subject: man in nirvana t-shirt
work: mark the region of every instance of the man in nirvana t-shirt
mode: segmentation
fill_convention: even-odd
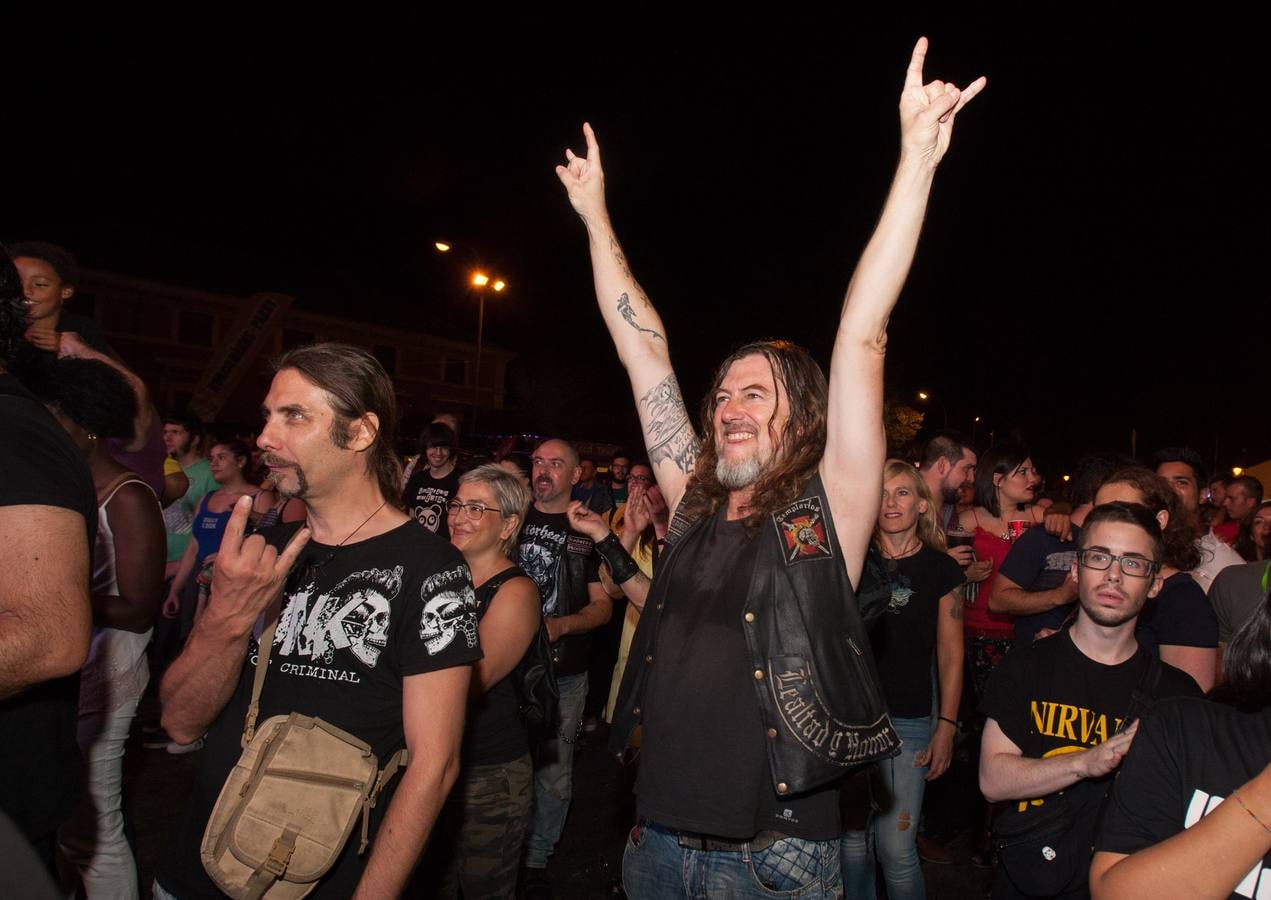
[[[1135,627],[1143,605],[1160,591],[1161,532],[1155,518],[1145,507],[1117,502],[1095,507],[1085,519],[1077,561],[1070,572],[1078,587],[1078,613],[1071,628],[1010,653],[992,677],[980,709],[988,718],[982,740],[980,785],[986,799],[1021,801],[1006,808],[1006,815],[1043,817],[1043,807],[1060,792],[1068,794],[1063,802],[1076,807],[1073,828],[1086,828],[1090,832],[1077,842],[1088,849],[1098,805],[1138,729],[1138,719],[1152,701],[1131,702],[1140,685],[1150,698],[1201,695],[1198,687],[1188,674],[1155,660],[1135,639]],[[1040,856],[1027,867],[999,866],[994,887],[994,897],[1016,897],[1029,893],[1039,870],[1050,864]],[[1050,897],[1083,890],[1090,859],[1079,860],[1071,881]],[[1159,665],[1158,678],[1147,670]]]
[[[445,539],[449,539],[447,504],[456,492],[460,475],[456,461],[457,440],[454,430],[444,423],[434,422],[426,427],[420,437],[422,459],[416,463],[415,468],[403,491],[403,503],[408,514],[417,519],[421,525]]]
[[[481,657],[470,574],[460,553],[390,503],[400,484],[400,471],[387,436],[395,432],[391,382],[373,357],[351,346],[321,344],[293,350],[283,358],[264,404],[266,420],[259,442],[280,494],[304,498],[310,514],[307,523],[283,524],[261,536],[243,537],[250,503],[236,505],[218,556],[209,602],[180,656],[168,670],[160,690],[165,730],[177,741],[188,742],[208,733],[193,794],[156,878],[160,890],[182,898],[223,896],[200,864],[200,844],[212,807],[241,752],[240,738],[260,651],[256,641],[267,623],[276,623],[257,721],[294,712],[320,717],[369,744],[381,767],[403,747],[409,750],[409,765],[387,783],[370,817],[370,850],[359,856],[357,838],[350,839],[311,897],[398,897],[411,873],[459,767],[460,740],[472,662]],[[359,397],[366,411],[350,420],[332,410],[332,395]],[[331,440],[334,425],[348,433],[342,446]]]

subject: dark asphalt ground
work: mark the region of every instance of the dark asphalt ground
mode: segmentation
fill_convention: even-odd
[[[621,856],[626,833],[634,821],[634,803],[627,776],[605,750],[606,732],[604,725],[583,739],[576,756],[574,805],[561,843],[548,869],[556,899],[609,897],[608,884],[620,876]],[[144,897],[148,895],[156,864],[190,793],[198,755],[173,756],[162,750],[144,750],[136,733],[125,757],[125,804],[132,823]],[[923,865],[929,897],[939,900],[964,900],[985,897],[990,873],[970,866],[972,826],[979,811],[970,761],[958,757],[948,773],[930,786],[925,810],[927,833],[948,844],[957,862],[951,865]]]

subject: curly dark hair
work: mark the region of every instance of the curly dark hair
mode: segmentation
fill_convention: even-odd
[[[702,444],[682,505],[686,516],[692,519],[715,513],[728,499],[729,490],[720,483],[716,474],[718,458],[714,422],[718,390],[732,365],[743,358],[755,355],[763,356],[769,364],[778,396],[785,393],[790,414],[783,434],[777,434],[773,419],[766,424],[776,453],[773,463],[755,482],[745,527],[749,532],[755,530],[766,516],[795,500],[816,470],[825,451],[828,398],[827,382],[819,364],[801,347],[783,339],[749,343],[739,348],[721,363],[700,408]]]
[[[87,431],[101,438],[129,439],[133,436],[134,424],[138,409],[136,395],[121,375],[111,366],[98,360],[69,357],[44,361],[30,370],[23,384],[42,402],[61,413]]]
[[[1146,506],[1154,515],[1165,510],[1168,514],[1168,521],[1163,531],[1164,553],[1160,562],[1180,571],[1189,571],[1200,565],[1201,555],[1196,543],[1197,534],[1193,524],[1189,523],[1177,494],[1166,480],[1151,470],[1141,466],[1130,466],[1116,470],[1100,485],[1100,489],[1110,484],[1128,484],[1137,490],[1143,497],[1142,505]]]
[[[23,336],[29,323],[24,292],[20,276],[4,248],[0,246],[0,369],[7,369],[23,343]]]

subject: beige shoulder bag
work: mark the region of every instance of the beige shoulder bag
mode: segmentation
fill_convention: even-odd
[[[220,889],[237,900],[300,898],[309,893],[336,862],[360,814],[362,821],[359,855],[368,847],[369,815],[383,786],[408,761],[407,749],[400,750],[382,769],[367,743],[319,718],[294,713],[269,718],[256,730],[260,697],[269,661],[277,621],[262,634],[250,703],[242,737],[243,754],[230,773],[211,814],[202,840],[201,857],[205,870]]]

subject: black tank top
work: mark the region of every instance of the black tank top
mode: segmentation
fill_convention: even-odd
[[[519,712],[515,688],[510,674],[494,685],[482,696],[469,701],[467,720],[462,748],[463,766],[495,765],[514,761],[529,752],[527,730]],[[484,617],[499,589],[509,580],[519,577],[528,577],[518,566],[511,566],[489,579],[476,590],[478,622]]]

